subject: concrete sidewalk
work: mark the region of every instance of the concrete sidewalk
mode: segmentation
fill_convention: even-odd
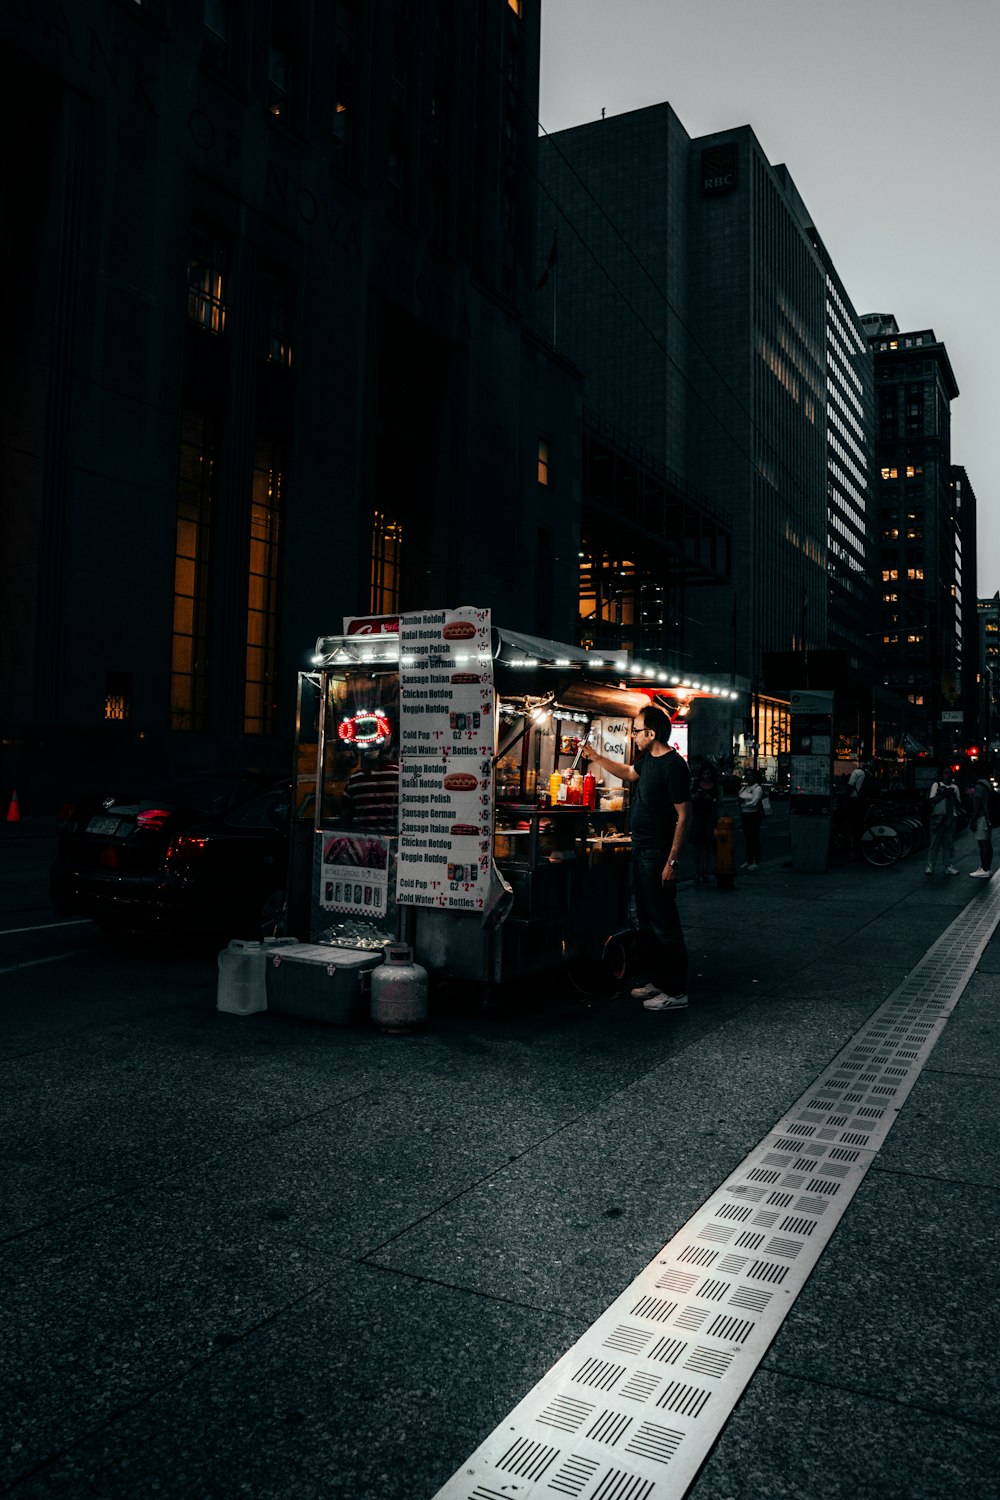
[[[55,1034],[9,979],[2,1056],[6,1083],[6,1434],[0,1479],[16,1497],[334,1497],[427,1500],[773,1126],[964,907],[992,888],[965,875],[977,861],[966,834],[957,878],[925,877],[921,854],[887,871],[852,864],[812,877],[787,870],[777,849],[731,893],[689,885],[679,897],[692,958],[690,1011],[650,1015],[628,998],[575,999],[551,986],[508,1025],[440,1012],[421,1036],[389,1039],[366,1030],[332,1031],[267,1015],[238,1019],[215,1012],[212,969],[175,1007],[133,1018],[109,1012],[78,973],[79,1025]],[[692,1488],[694,1500],[1000,1497],[998,1122],[1000,941],[987,950],[882,1150]],[[521,1498],[549,1493],[543,1484],[509,1490]]]

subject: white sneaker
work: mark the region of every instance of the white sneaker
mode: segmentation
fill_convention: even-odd
[[[952,865],[946,866],[945,873],[948,875],[958,875],[959,873],[958,869]]]
[[[970,872],[971,877],[976,878],[982,878],[986,879],[990,878],[990,871],[980,868]]]
[[[748,862],[743,862],[739,867],[740,870],[745,870],[751,868]]]
[[[749,863],[746,867],[748,871],[755,871],[759,868],[757,863]]]
[[[650,983],[646,983],[634,987],[630,992],[631,998],[644,1000],[653,996],[661,993],[656,985]]]
[[[658,1011],[677,1010],[688,1007],[689,1001],[687,994],[677,995],[669,995],[656,991],[653,995],[643,1001],[643,1008],[652,1011]]]

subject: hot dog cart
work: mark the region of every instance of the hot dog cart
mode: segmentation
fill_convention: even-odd
[[[585,737],[613,760],[629,761],[631,718],[657,696],[655,682],[631,680],[625,654],[607,655],[493,626],[487,610],[466,609],[421,612],[385,620],[345,621],[342,635],[319,638],[310,670],[300,674],[295,756],[297,791],[290,888],[290,929],[316,943],[373,948],[401,939],[412,944],[417,960],[431,971],[492,986],[574,962],[593,975],[602,964],[616,977],[625,965],[628,849],[628,790],[612,775],[591,776],[581,754]]]

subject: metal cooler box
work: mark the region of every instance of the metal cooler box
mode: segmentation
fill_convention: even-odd
[[[268,1012],[340,1026],[350,1026],[368,1018],[370,1005],[371,972],[383,961],[383,952],[309,944],[296,944],[283,947],[267,959],[266,990]]]

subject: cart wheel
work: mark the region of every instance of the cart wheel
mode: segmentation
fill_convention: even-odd
[[[262,905],[259,917],[260,938],[287,936],[288,913],[286,891],[278,890],[267,895]]]
[[[606,943],[602,954],[601,965],[603,977],[606,985],[614,990],[622,986],[628,974],[630,959],[629,949],[626,941],[619,937],[612,937]]]

